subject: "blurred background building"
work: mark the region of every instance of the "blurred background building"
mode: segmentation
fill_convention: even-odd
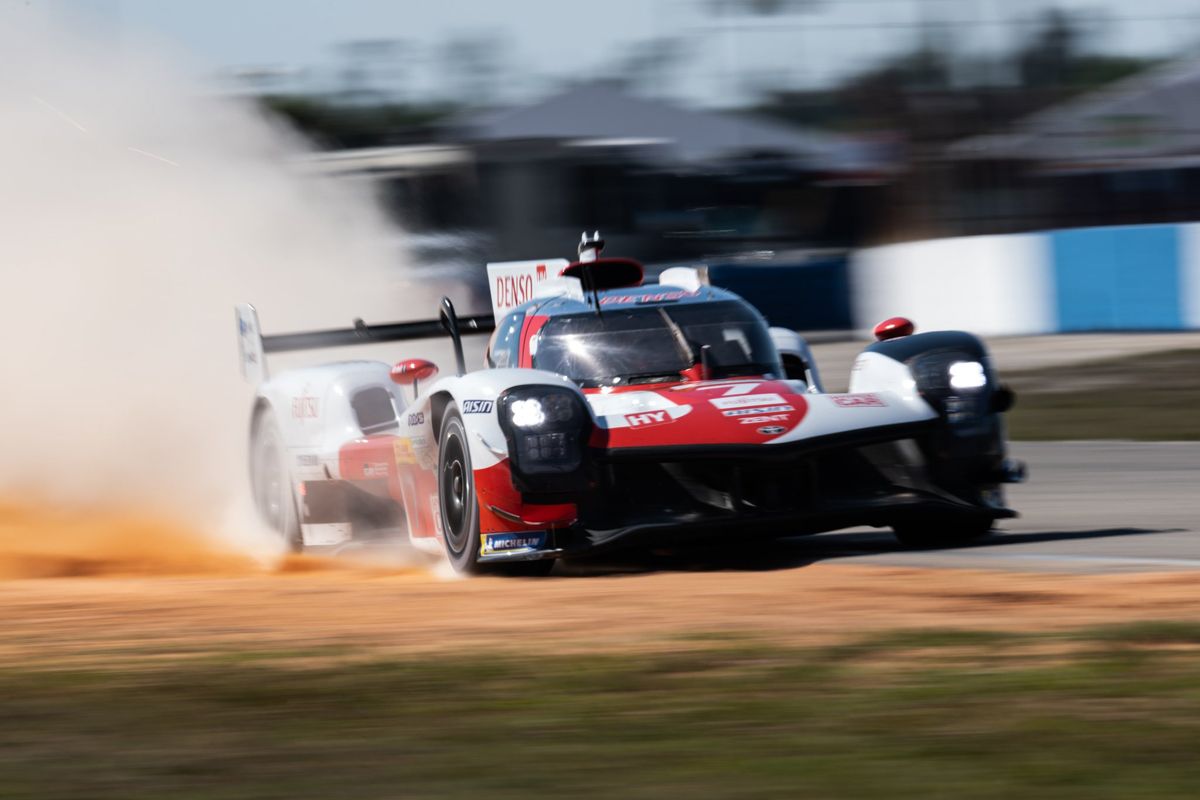
[[[602,229],[613,249],[659,263],[702,260],[713,266],[743,265],[728,281],[770,264],[811,265],[803,328],[851,327],[847,278],[837,265],[862,248],[951,237],[1182,222],[1200,219],[1200,7],[1195,0],[679,0],[611,0],[601,5],[542,0],[424,5],[367,0],[321,3],[212,1],[199,10],[145,0],[74,0],[118,39],[123,26],[146,28],[185,43],[225,92],[242,95],[300,131],[320,150],[300,167],[368,183],[382,200],[423,269],[454,271],[478,283],[484,261],[567,254],[581,229]]]

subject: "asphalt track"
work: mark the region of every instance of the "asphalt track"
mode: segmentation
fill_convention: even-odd
[[[764,570],[796,568],[820,562],[891,566],[1092,573],[1200,570],[1200,443],[1053,442],[1012,444],[1012,455],[1027,461],[1031,476],[1027,483],[1009,488],[1009,504],[1021,513],[1020,519],[1002,521],[993,534],[973,546],[932,550],[906,550],[885,530],[866,528],[789,539],[732,552],[727,548],[646,556],[623,566],[638,571],[696,571],[735,569]]]
[[[1001,522],[996,533],[974,546],[949,550],[901,551],[878,532],[844,533],[815,537],[806,546],[827,552],[825,559],[842,558],[861,563],[913,566],[1092,572],[1185,570],[1200,569],[1200,443],[1077,442],[1073,443],[1016,443],[1012,452],[1030,465],[1030,481],[1010,489],[1008,502],[1023,515],[1018,519]]]

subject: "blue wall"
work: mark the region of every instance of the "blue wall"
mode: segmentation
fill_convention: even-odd
[[[1083,228],[998,236],[919,241],[870,249],[854,254],[854,282],[849,258],[830,257],[793,264],[719,263],[709,265],[711,283],[738,293],[758,308],[771,324],[805,331],[855,329],[854,308],[864,315],[883,313],[881,308],[913,309],[919,325],[935,328],[985,326],[990,334],[1010,334],[1100,331],[1170,330],[1200,328],[1200,225],[1173,224]],[[972,297],[975,310],[986,306],[989,313],[964,318],[962,297]],[[857,319],[857,327],[868,330],[878,319]],[[1036,247],[1016,245],[1036,241]]]
[[[737,293],[757,308],[772,325],[801,330],[848,330],[853,327],[848,262],[845,257],[830,257],[797,264],[710,264],[708,274],[713,284]]]
[[[1174,225],[1139,226],[1064,230],[1049,233],[1052,255],[1053,275],[1060,331],[1127,330],[1163,330],[1184,328],[1180,280],[1180,228]]]

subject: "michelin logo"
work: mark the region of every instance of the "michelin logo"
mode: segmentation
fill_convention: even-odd
[[[485,534],[482,538],[481,554],[485,555],[502,552],[525,551],[533,551],[544,549],[547,541],[547,533],[513,533]]]

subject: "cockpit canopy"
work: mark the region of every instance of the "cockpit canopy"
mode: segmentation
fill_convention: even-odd
[[[552,316],[529,346],[535,368],[563,374],[584,388],[679,381],[684,379],[684,372],[703,363],[709,378],[729,378],[783,373],[764,320],[744,302],[731,300],[684,304],[605,308],[601,314],[591,311]]]

